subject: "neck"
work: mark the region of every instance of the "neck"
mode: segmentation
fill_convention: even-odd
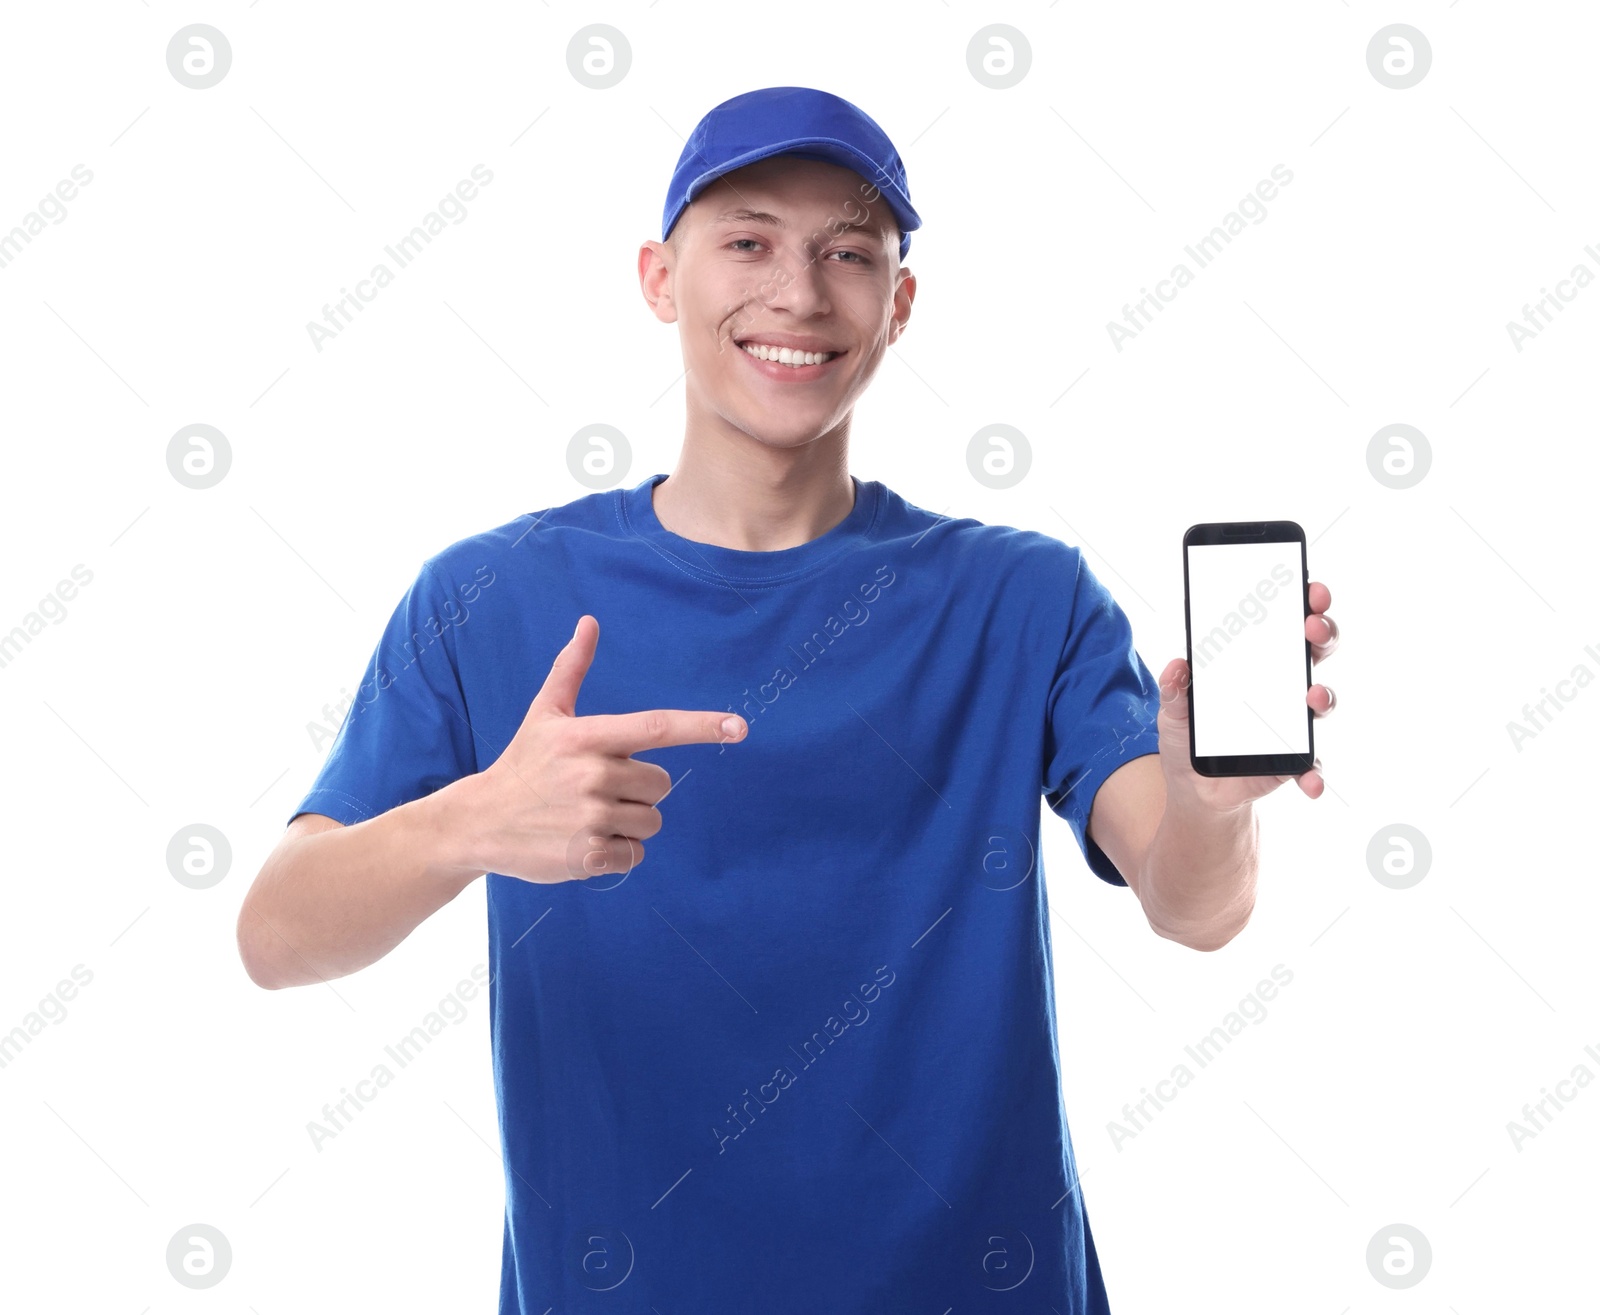
[[[854,507],[854,487],[848,468],[848,418],[837,429],[792,449],[770,446],[726,425],[688,431],[675,470],[653,490],[653,506],[658,520],[668,530],[692,541],[743,551],[776,551],[810,542],[843,521]]]

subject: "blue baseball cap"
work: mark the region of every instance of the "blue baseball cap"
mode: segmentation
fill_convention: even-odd
[[[688,204],[715,179],[736,169],[773,156],[790,155],[832,163],[853,170],[877,188],[895,216],[901,233],[899,250],[902,261],[908,250],[911,232],[922,224],[910,201],[905,166],[889,138],[872,118],[852,103],[835,95],[808,87],[784,86],[759,89],[731,98],[708,111],[689,136],[671,180],[663,213],[662,239],[664,243]]]

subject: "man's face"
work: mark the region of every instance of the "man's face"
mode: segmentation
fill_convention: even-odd
[[[674,227],[671,243],[646,242],[640,253],[640,283],[659,320],[678,323],[685,362],[691,423],[714,417],[770,446],[795,448],[840,427],[909,317],[916,281],[898,262],[899,232],[891,208],[861,175],[830,163],[794,157],[772,157],[719,178],[691,202]],[[823,362],[800,366],[751,354],[759,346],[824,353]]]

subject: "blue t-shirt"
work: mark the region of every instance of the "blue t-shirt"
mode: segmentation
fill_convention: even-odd
[[[1041,798],[1070,825],[1095,875],[1126,884],[1085,830],[1098,786],[1122,763],[1157,750],[1158,686],[1133,645],[1129,621],[1076,549],[1044,533],[939,516],[858,478],[852,512],[818,539],[780,551],[754,552],[692,542],[663,528],[651,505],[657,474],[632,487],[594,493],[458,541],[427,560],[393,614],[319,776],[298,807],[353,825],[489,766],[507,745],[582,613],[600,621],[598,648],[575,705],[578,716],[662,708],[737,711],[749,724],[743,741],[642,750],[675,781],[636,870],[547,885],[487,874],[492,1056],[507,1186],[500,1315],[601,1311],[699,1313],[1050,1310],[1083,1315],[1108,1309],[1064,1114],[1051,959],[1051,931],[1039,847]]]

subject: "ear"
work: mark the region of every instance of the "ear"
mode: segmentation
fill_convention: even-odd
[[[894,308],[887,341],[890,345],[896,342],[903,332],[909,320],[916,289],[916,280],[914,274],[902,267],[898,275],[898,281],[894,296]]]
[[[676,255],[668,244],[647,239],[640,247],[638,257],[638,272],[642,295],[659,321],[665,323],[674,323],[678,317],[672,295],[672,284]]]

